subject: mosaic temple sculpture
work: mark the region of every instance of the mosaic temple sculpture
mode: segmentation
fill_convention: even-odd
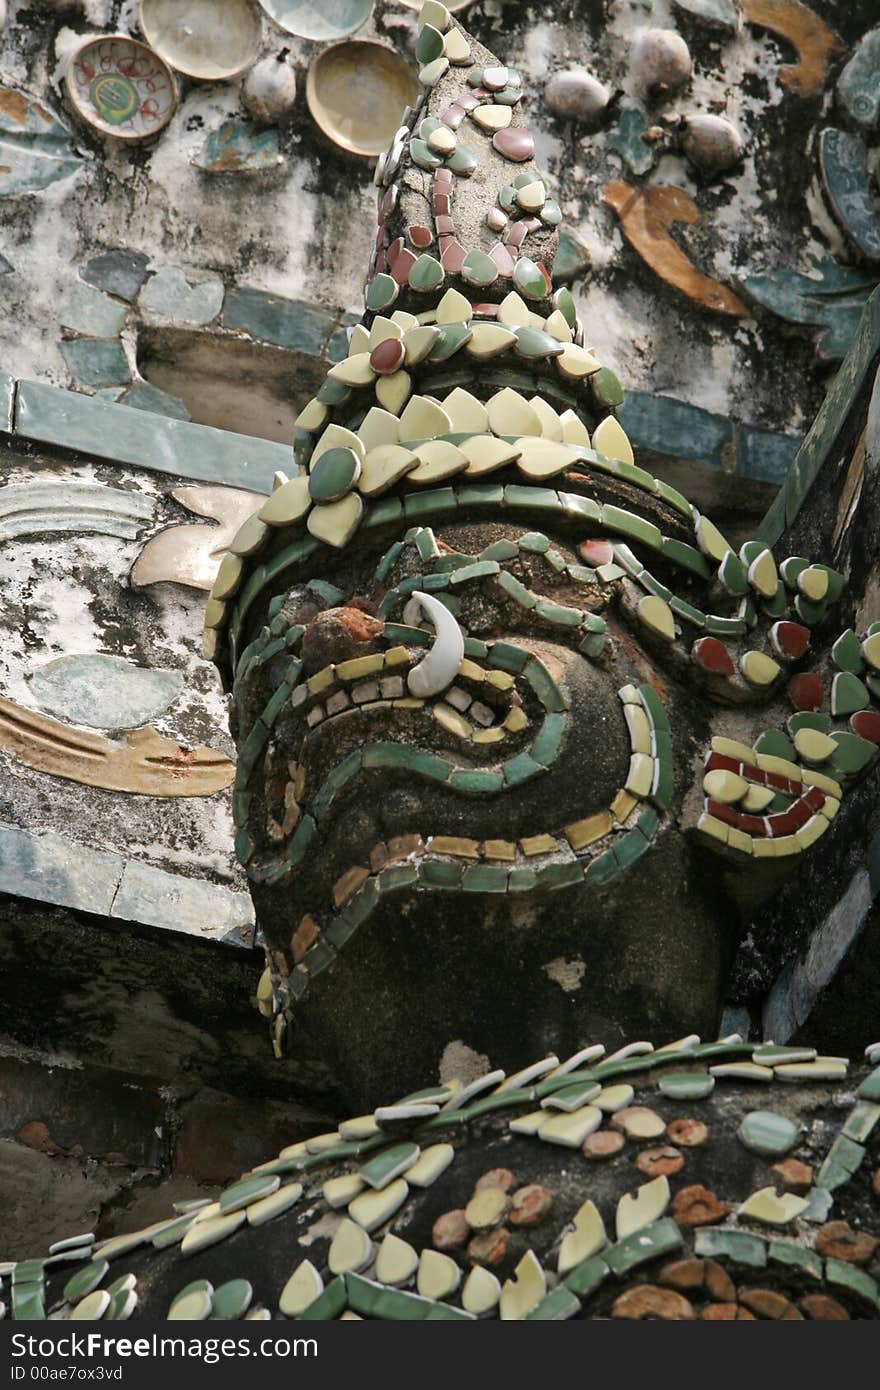
[[[78,1236],[10,1269],[12,1315],[118,1319],[134,1316],[428,1319],[614,1317],[730,1320],[877,1317],[879,1045],[856,1063],[762,1033],[759,1019],[715,1041],[736,955],[742,971],[833,909],[843,871],[876,861],[880,638],[876,561],[878,474],[862,420],[850,428],[838,417],[856,384],[858,345],[760,535],[737,549],[674,488],[639,467],[614,412],[621,388],[593,354],[569,291],[550,285],[560,211],[534,161],[519,75],[473,41],[442,4],[427,0],[417,41],[423,94],[377,167],[379,212],[362,322],[298,422],[297,465],[232,540],[206,607],[205,648],[227,687],[238,756],[233,802],[237,834],[268,956],[256,997],[278,1055],[301,1039],[330,1059],[339,1087],[338,1128],[292,1145],[208,1202],[180,1202],[165,1222],[102,1242]],[[831,431],[842,446],[820,473]]]

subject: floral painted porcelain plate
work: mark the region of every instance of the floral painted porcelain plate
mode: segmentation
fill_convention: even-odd
[[[64,78],[69,100],[80,118],[97,131],[121,140],[140,141],[154,137],[168,124],[178,102],[174,77],[165,62],[146,45],[122,35],[98,36],[85,42],[72,55]]]

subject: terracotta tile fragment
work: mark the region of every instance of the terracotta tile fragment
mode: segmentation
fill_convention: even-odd
[[[672,1215],[680,1226],[693,1227],[717,1223],[728,1213],[728,1206],[722,1202],[707,1188],[697,1183],[683,1188],[675,1194],[672,1204]]]
[[[638,1169],[650,1178],[665,1176],[671,1176],[681,1170],[684,1165],[684,1159],[678,1150],[671,1146],[660,1146],[643,1150],[637,1155],[635,1162]]]
[[[702,1122],[688,1118],[681,1118],[670,1121],[667,1128],[668,1137],[678,1146],[685,1147],[697,1147],[706,1143],[709,1133],[708,1127]]]
[[[654,1285],[637,1285],[618,1296],[612,1307],[612,1317],[617,1318],[636,1319],[655,1318],[663,1320],[693,1320],[695,1315],[691,1303],[679,1293]]]
[[[500,1188],[505,1192],[511,1191],[516,1185],[516,1178],[510,1170],[505,1168],[495,1168],[484,1173],[477,1180],[473,1188],[474,1193],[490,1188]]]
[[[736,1290],[732,1279],[725,1269],[717,1262],[713,1260],[705,1260],[704,1265],[704,1274],[706,1287],[712,1299],[723,1302],[734,1302],[736,1298]]]
[[[836,1220],[824,1224],[818,1232],[816,1239],[816,1249],[823,1257],[836,1259],[859,1265],[866,1264],[872,1257],[880,1241],[866,1232],[854,1230],[846,1221]]]
[[[489,1231],[481,1233],[473,1237],[467,1247],[467,1255],[472,1263],[485,1265],[491,1267],[499,1265],[506,1257],[508,1242],[508,1232],[502,1227],[498,1227]]]
[[[597,1130],[583,1141],[582,1150],[586,1158],[597,1160],[608,1159],[618,1153],[624,1147],[625,1141],[624,1136],[617,1132],[606,1130]]]
[[[839,1302],[826,1294],[815,1293],[804,1296],[800,1301],[800,1308],[806,1313],[807,1317],[813,1320],[849,1320],[849,1315]]]
[[[774,1290],[762,1288],[752,1288],[740,1291],[739,1297],[740,1303],[763,1319],[781,1320],[803,1320],[803,1315],[784,1295]]]
[[[470,1228],[463,1209],[454,1209],[442,1214],[436,1219],[432,1228],[432,1242],[435,1248],[441,1250],[461,1248],[465,1245],[471,1233]]]
[[[308,949],[317,938],[319,929],[317,924],[310,915],[306,914],[302,918],[291,939],[291,952],[295,963],[299,964]]]
[[[551,1210],[553,1203],[553,1195],[549,1189],[539,1184],[530,1184],[515,1191],[512,1198],[508,1219],[511,1225],[518,1227],[531,1227],[540,1223]]]
[[[671,1262],[663,1266],[658,1275],[658,1282],[662,1285],[679,1290],[689,1290],[702,1288],[704,1284],[704,1261],[696,1258],[686,1258]]]
[[[782,1181],[782,1190],[802,1195],[807,1193],[812,1185],[813,1177],[813,1171],[811,1166],[795,1158],[787,1158],[773,1165],[772,1171],[779,1175]]]

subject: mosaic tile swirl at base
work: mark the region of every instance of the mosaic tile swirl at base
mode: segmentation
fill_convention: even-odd
[[[865,1171],[878,1163],[880,1046],[868,1047],[867,1065],[817,1055],[812,1048],[750,1044],[733,1034],[708,1045],[691,1035],[658,1048],[633,1042],[607,1056],[602,1045],[585,1046],[563,1061],[552,1054],[506,1077],[502,1071],[434,1085],[292,1145],[227,1187],[216,1200],[177,1201],[166,1219],[106,1241],[87,1233],[56,1243],[47,1255],[2,1266],[13,1320],[239,1319],[556,1320],[593,1318],[683,1320],[842,1320],[880,1317],[875,1197]]]

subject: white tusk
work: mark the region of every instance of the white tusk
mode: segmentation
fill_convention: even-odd
[[[417,601],[435,629],[436,637],[434,644],[422,661],[409,672],[408,687],[414,697],[423,698],[439,694],[453,681],[458,673],[464,654],[464,638],[460,626],[453,615],[439,599],[422,592],[417,591],[412,594],[412,599]]]

